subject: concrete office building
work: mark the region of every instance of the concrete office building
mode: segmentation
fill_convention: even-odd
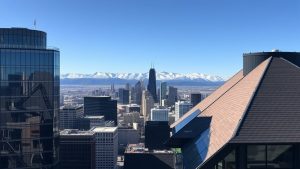
[[[124,154],[124,152],[128,144],[135,144],[139,143],[140,139],[140,134],[138,130],[131,127],[119,127],[118,130],[118,144],[119,154]]]
[[[150,120],[153,121],[168,121],[169,119],[168,114],[169,116],[169,109],[156,108],[152,108],[151,111],[151,116]]]
[[[155,107],[154,106],[154,100],[151,94],[147,91],[143,91],[142,100],[142,114],[144,117],[145,121],[149,120],[150,118],[150,116],[151,108]]]
[[[125,110],[126,108],[126,113],[135,112],[141,113],[140,112],[140,108],[141,110],[140,105],[134,104],[128,104],[127,106],[126,104]]]
[[[175,121],[176,121],[191,109],[193,106],[190,102],[184,101],[179,101],[175,103]]]
[[[41,31],[22,28],[0,28],[0,61],[1,77],[0,81],[1,85],[0,92],[1,99],[0,106],[0,169],[33,169],[44,168],[51,169],[57,167],[59,154],[59,144],[58,146],[59,133],[60,81],[60,53],[58,49],[51,49],[47,48],[47,36],[45,32]]]
[[[143,122],[143,120],[140,115],[141,114],[137,112],[134,112],[130,113],[125,113],[123,116],[124,120],[123,123],[128,124],[130,124],[132,127],[132,123],[140,123],[142,120]]]
[[[117,165],[118,147],[118,132],[117,127],[97,127],[90,130],[94,132],[95,132],[96,144],[96,149],[95,147],[96,153],[96,169],[117,169]]]

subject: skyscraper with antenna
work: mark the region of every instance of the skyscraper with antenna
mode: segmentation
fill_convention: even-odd
[[[155,104],[157,102],[157,98],[156,85],[156,72],[153,66],[153,64],[151,64],[151,68],[149,72],[149,79],[147,89],[152,96],[154,100]]]

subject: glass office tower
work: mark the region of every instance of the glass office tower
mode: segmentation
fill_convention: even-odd
[[[59,58],[60,54],[57,49],[47,49],[45,32],[20,28],[0,28],[0,121],[0,169],[15,168],[56,168],[58,161],[58,141],[59,136],[58,123],[59,101]]]

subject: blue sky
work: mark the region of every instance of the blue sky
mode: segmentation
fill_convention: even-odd
[[[269,51],[275,48],[286,51],[300,51],[300,2],[289,0],[202,0],[47,0],[0,0],[0,27],[22,27],[33,28],[34,19],[37,19],[37,29],[48,32],[48,46],[55,46],[61,49],[61,73],[73,72],[82,73],[93,73],[97,71],[110,72],[147,72],[152,62],[158,71],[166,71],[182,73],[197,72],[222,76],[226,78],[232,75],[242,67],[242,53],[252,51]]]

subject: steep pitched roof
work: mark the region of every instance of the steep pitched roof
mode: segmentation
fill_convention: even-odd
[[[213,155],[227,143],[233,137],[246,110],[251,99],[254,94],[259,83],[271,59],[267,59],[242,79],[235,85],[201,113],[199,116],[204,117],[211,116],[212,118],[210,129],[210,140],[208,145],[207,150],[206,156],[203,162],[208,159]]]
[[[273,57],[256,93],[246,113],[242,123],[235,137],[231,141],[231,143],[287,143],[300,142],[300,76],[300,68],[292,63],[284,59],[276,57]]]
[[[187,113],[178,121],[170,127],[175,127],[183,122],[191,116],[195,116],[192,114],[198,110],[199,114],[198,117],[212,117],[211,120],[210,125],[207,131],[203,132],[204,134],[197,138],[196,139],[197,144],[201,144],[201,148],[196,150],[201,159],[200,164],[205,162],[209,159],[219,150],[226,145],[233,136],[234,136],[242,118],[245,113],[252,98],[262,78],[267,67],[270,62],[270,58],[263,62],[247,75],[243,76],[242,70],[221,87]],[[200,158],[198,157],[191,157],[194,158]],[[194,161],[200,161],[195,159]]]
[[[205,109],[209,106],[216,100],[219,98],[227,91],[231,88],[243,78],[243,73],[244,72],[240,71],[231,78],[224,84],[215,91],[210,95],[198,104],[188,112],[186,113],[179,119],[170,126],[172,128],[176,127],[179,124],[184,121],[187,117],[191,116],[194,112],[198,110],[199,113]]]

